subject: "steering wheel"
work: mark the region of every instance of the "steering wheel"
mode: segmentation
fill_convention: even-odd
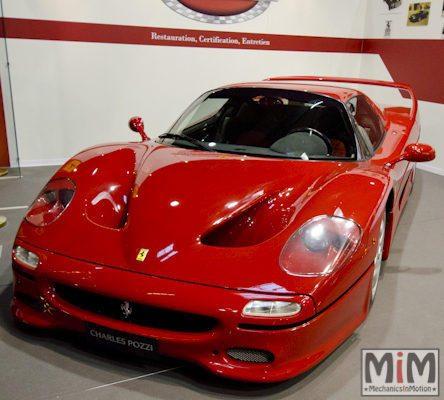
[[[293,134],[300,132],[306,132],[311,133],[317,136],[323,140],[327,147],[328,153],[330,155],[331,155],[333,151],[331,142],[330,141],[326,135],[317,130],[313,128],[307,127],[301,127],[291,131],[288,135]]]

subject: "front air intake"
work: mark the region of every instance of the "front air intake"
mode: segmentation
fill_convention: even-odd
[[[62,299],[71,304],[84,310],[106,317],[130,323],[152,328],[178,332],[207,332],[215,328],[217,324],[217,320],[215,318],[167,309],[131,302],[130,306],[132,310],[132,314],[126,317],[121,306],[125,303],[122,299],[118,299],[94,293],[58,283],[55,283],[54,286],[57,293]]]
[[[262,350],[242,348],[231,348],[227,350],[227,354],[234,359],[247,362],[260,363],[269,363],[274,361],[274,355],[270,352]]]

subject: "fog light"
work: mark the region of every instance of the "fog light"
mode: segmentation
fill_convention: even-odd
[[[33,269],[36,269],[38,265],[39,259],[38,255],[20,246],[16,246],[14,249],[14,254],[17,260],[21,263]]]
[[[294,302],[274,301],[261,301],[255,300],[249,302],[242,311],[243,315],[250,316],[273,317],[282,317],[296,315],[301,311],[302,307],[299,303]]]

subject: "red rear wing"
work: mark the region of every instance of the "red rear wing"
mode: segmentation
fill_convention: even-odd
[[[401,83],[382,81],[378,80],[364,79],[355,78],[333,77],[326,77],[304,76],[282,76],[280,77],[275,77],[266,79],[263,81],[307,81],[330,82],[361,84],[373,85],[394,88],[407,91],[409,94],[412,102],[412,106],[410,114],[412,119],[415,120],[417,112],[418,106],[417,100],[412,89],[409,85]]]

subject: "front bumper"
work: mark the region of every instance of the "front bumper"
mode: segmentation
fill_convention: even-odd
[[[321,361],[346,339],[367,318],[372,272],[371,267],[351,289],[327,309],[317,314],[313,301],[309,296],[286,296],[240,291],[194,284],[151,276],[90,263],[62,256],[39,249],[17,240],[17,244],[39,254],[41,262],[36,270],[30,270],[13,259],[14,285],[14,297],[11,304],[11,309],[14,316],[32,326],[51,329],[67,329],[85,333],[85,323],[89,322],[109,328],[158,340],[159,354],[185,360],[199,365],[217,375],[232,379],[255,382],[275,382],[289,379],[309,369]],[[62,298],[57,291],[57,284],[64,285],[100,295],[135,303],[144,303],[155,307],[214,318],[217,322],[210,330],[197,332],[168,330],[139,325],[101,315],[76,306]],[[299,301],[303,303],[303,309],[297,317],[272,318],[244,317],[241,310],[249,300],[266,300]],[[235,359],[229,355],[229,349],[255,349],[273,354],[272,362],[248,362]]]

